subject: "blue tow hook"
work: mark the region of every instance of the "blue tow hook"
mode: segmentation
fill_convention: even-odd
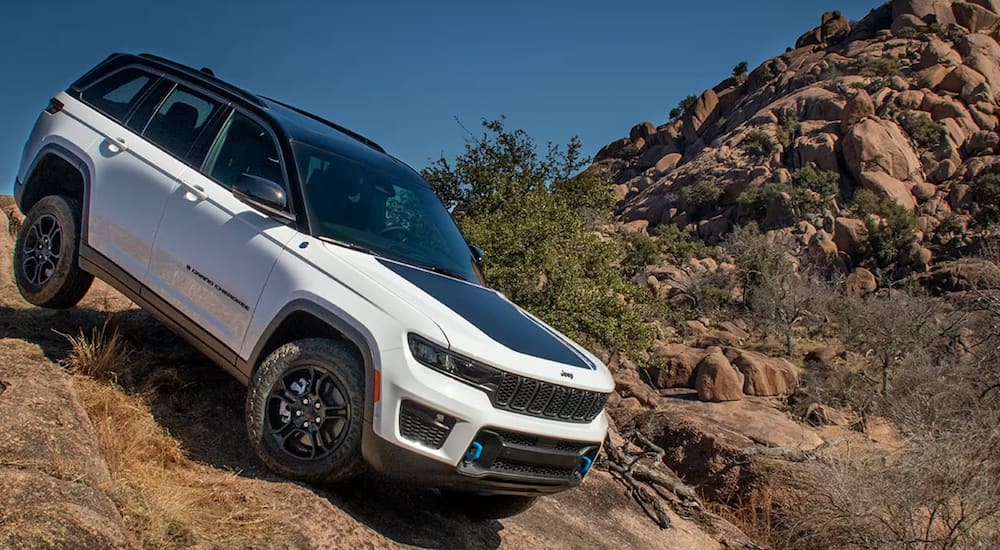
[[[481,457],[483,450],[483,446],[480,442],[473,441],[464,456],[465,460],[473,461],[477,460]]]
[[[591,468],[593,464],[593,460],[589,457],[583,455],[581,465],[576,469],[581,475],[585,475]]]

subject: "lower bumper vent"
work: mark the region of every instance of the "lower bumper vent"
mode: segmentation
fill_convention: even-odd
[[[401,402],[399,418],[399,429],[402,437],[421,444],[432,449],[440,449],[443,445],[455,424],[455,419],[444,414],[407,400]]]

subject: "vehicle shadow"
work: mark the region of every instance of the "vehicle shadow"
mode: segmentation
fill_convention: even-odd
[[[65,360],[72,349],[66,336],[95,333],[107,323],[110,331],[117,329],[131,351],[125,364],[115,369],[112,377],[125,391],[142,395],[148,400],[154,419],[182,444],[190,459],[249,478],[280,482],[256,457],[246,436],[243,414],[246,391],[242,385],[149,315],[138,309],[108,312],[98,307],[79,307],[61,311],[13,308],[0,305],[0,338],[18,339],[37,345],[45,357],[55,363]],[[503,525],[496,521],[478,521],[470,519],[451,508],[435,490],[412,487],[376,474],[368,473],[350,482],[334,485],[311,485],[306,488],[392,541],[407,545],[437,548],[498,548]]]

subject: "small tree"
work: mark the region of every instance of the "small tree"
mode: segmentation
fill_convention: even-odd
[[[746,81],[748,73],[748,64],[746,61],[742,61],[735,66],[732,72],[732,76],[737,82],[741,84]]]
[[[679,102],[678,106],[672,109],[669,114],[670,120],[675,120],[684,115],[684,113],[694,107],[698,100],[698,97],[693,95],[688,95]]]

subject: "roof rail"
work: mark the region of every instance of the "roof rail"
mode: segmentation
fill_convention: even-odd
[[[264,99],[271,101],[304,116],[337,130],[381,153],[386,153],[385,149],[371,139],[321,117],[304,110],[275,99],[265,96],[260,96]]]
[[[138,57],[156,62],[181,72],[189,77],[212,85],[228,93],[236,96],[261,108],[267,109],[267,105],[262,101],[260,97],[240,88],[218,78],[209,70],[197,70],[193,68],[157,55],[146,53],[139,53]]]

